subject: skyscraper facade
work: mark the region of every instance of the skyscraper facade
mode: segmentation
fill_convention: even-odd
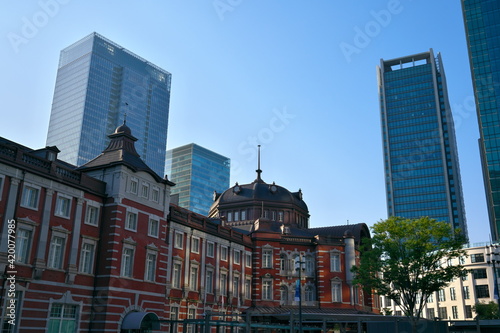
[[[172,195],[178,195],[179,199],[178,205],[182,207],[203,215],[208,215],[209,209],[213,202],[213,192],[223,192],[229,188],[230,174],[230,159],[193,143],[179,147],[167,151],[165,174],[169,174],[169,179],[177,185],[172,188]]]
[[[470,62],[480,134],[479,144],[482,163],[487,202],[492,238],[496,241],[500,240],[500,98],[500,3],[495,0],[462,0],[462,5]]]
[[[141,157],[154,171],[163,176],[165,160],[171,81],[171,74],[98,34],[93,33],[61,51],[46,144],[50,146],[57,146],[61,151],[59,158],[72,164],[80,166],[96,156],[107,147],[110,139],[106,136],[126,120],[127,125],[131,128],[137,138],[136,148]]]
[[[431,48],[431,51],[381,62],[378,73],[384,157],[384,162],[388,215],[409,218],[416,218],[426,216],[450,223],[454,229],[459,228],[466,237],[467,230],[453,120],[448,99],[445,75],[440,54],[435,57]]]

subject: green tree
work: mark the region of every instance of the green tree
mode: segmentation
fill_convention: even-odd
[[[465,268],[458,263],[454,265],[447,265],[447,259],[454,259],[467,255],[462,248],[464,240],[459,231],[453,232],[449,224],[425,217],[414,219],[407,219],[399,217],[392,217],[374,224],[371,229],[373,234],[372,238],[366,240],[366,244],[360,259],[360,265],[351,269],[356,275],[354,282],[360,285],[367,292],[374,292],[380,295],[384,295],[396,302],[406,316],[410,319],[413,332],[417,332],[417,325],[429,296],[445,287],[455,278],[466,274]]]
[[[484,320],[482,319],[499,319],[500,317],[498,304],[492,301],[488,303],[480,302],[476,303],[473,307],[473,310],[476,312],[478,319]]]

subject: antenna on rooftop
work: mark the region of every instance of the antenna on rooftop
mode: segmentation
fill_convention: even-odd
[[[260,168],[260,149],[261,145],[258,145],[258,169],[256,170],[257,174],[257,180],[261,180],[261,176],[260,176],[262,172],[262,170]]]

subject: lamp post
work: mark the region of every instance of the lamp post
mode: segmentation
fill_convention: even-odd
[[[304,268],[303,265],[306,263],[301,260],[301,256],[300,255],[295,258],[295,270],[298,271],[298,278],[297,282],[296,289],[295,301],[299,301],[299,332],[301,333],[303,332],[302,325],[302,304],[301,283],[301,273]]]
[[[499,289],[498,285],[497,268],[496,270],[497,265],[500,266],[500,251],[499,246],[500,245],[497,244],[493,245],[489,245],[488,248],[488,252],[486,255],[486,260],[488,264],[492,264],[493,269],[494,297],[497,301],[499,314],[500,314],[500,306]]]

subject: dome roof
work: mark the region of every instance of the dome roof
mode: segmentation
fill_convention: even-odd
[[[124,121],[122,125],[118,126],[115,130],[114,134],[122,133],[126,134],[131,135],[131,129],[126,125],[126,121]]]
[[[241,204],[247,202],[261,202],[268,203],[293,205],[307,212],[308,212],[308,208],[302,197],[302,193],[300,188],[298,192],[291,192],[285,188],[274,183],[268,184],[259,178],[250,184],[240,185],[237,183],[232,187],[220,194],[216,194],[214,203],[212,205],[211,210],[217,206],[229,204]]]

